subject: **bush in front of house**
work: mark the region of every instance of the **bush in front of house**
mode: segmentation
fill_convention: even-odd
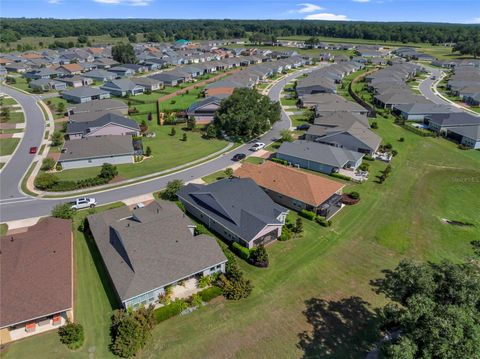
[[[371,156],[369,155],[365,155],[363,158],[364,160],[368,161],[372,161],[376,160]]]
[[[359,200],[360,198],[360,194],[358,192],[354,191],[353,191],[348,194],[350,198],[351,197],[352,199]]]
[[[299,212],[299,215],[309,220],[314,220],[316,216],[317,215],[313,212],[304,209]]]
[[[177,200],[177,194],[176,194],[183,186],[183,181],[178,179],[176,179],[168,182],[166,188],[160,193],[160,197],[165,200],[173,201]]]
[[[56,218],[67,219],[72,219],[74,215],[75,211],[71,208],[71,204],[69,203],[60,203],[62,204],[58,204],[52,209],[51,216]]]
[[[84,339],[84,330],[81,324],[71,322],[67,319],[67,323],[63,326],[59,328],[58,333],[60,337],[60,341],[64,344],[70,349],[74,350],[79,348],[83,345]]]
[[[232,251],[238,255],[241,258],[247,261],[250,259],[251,251],[247,248],[243,246],[236,242],[233,242],[231,246],[232,247]]]
[[[43,171],[49,171],[53,169],[55,165],[55,160],[51,158],[47,157],[42,160],[42,164],[41,169]]]
[[[34,183],[35,187],[41,190],[48,190],[59,182],[59,180],[57,176],[51,173],[43,173],[41,174],[40,174],[35,178]]]
[[[170,318],[179,314],[183,311],[188,308],[188,305],[186,301],[181,299],[177,299],[169,304],[154,310],[154,316],[156,323],[159,323]]]
[[[251,250],[250,257],[250,262],[255,266],[264,268],[268,267],[269,263],[268,253],[265,248],[264,245],[259,245],[259,246]]]
[[[274,158],[269,159],[273,162],[278,163],[284,165],[288,165],[288,161],[278,158],[272,157]]]
[[[208,302],[217,297],[221,296],[222,294],[222,290],[220,287],[216,286],[212,286],[212,287],[207,288],[199,292],[198,293],[198,294],[201,298],[203,302]]]
[[[341,179],[347,181],[351,181],[351,178],[345,175],[343,175],[339,173],[331,173],[330,176],[336,178]]]
[[[315,219],[316,222],[320,225],[324,227],[330,227],[332,223],[331,221],[327,221],[324,217],[320,216],[317,216]]]

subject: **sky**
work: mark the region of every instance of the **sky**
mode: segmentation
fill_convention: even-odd
[[[305,19],[359,21],[402,21],[425,22],[480,23],[480,0],[136,0],[135,0],[0,0],[0,17],[37,17],[62,18],[130,18],[187,19]]]

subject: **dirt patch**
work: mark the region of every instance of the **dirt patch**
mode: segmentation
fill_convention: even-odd
[[[0,139],[4,139],[13,138],[13,134],[0,134]]]

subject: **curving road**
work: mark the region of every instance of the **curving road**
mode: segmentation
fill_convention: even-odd
[[[35,159],[35,155],[29,154],[29,148],[35,146],[39,148],[43,140],[45,128],[45,121],[43,113],[37,102],[38,98],[33,95],[29,95],[5,86],[0,86],[0,92],[4,93],[16,99],[20,103],[24,110],[26,127],[24,131],[24,135],[12,157],[2,170],[0,174],[0,205],[6,202],[29,199],[19,190],[19,185],[25,173]],[[3,213],[2,207],[0,209]]]
[[[105,191],[94,194],[97,202],[101,205],[155,192],[165,187],[168,181],[175,179],[180,179],[186,182],[220,170],[233,164],[231,158],[238,153],[251,154],[249,144],[245,144],[228,153],[208,162],[184,170],[170,175]],[[4,222],[49,215],[53,207],[58,203],[64,202],[66,199],[50,199],[34,197],[28,197],[22,194],[22,198],[5,200],[0,201],[0,222]],[[39,131],[40,126],[44,126],[44,119],[39,108],[41,119],[37,118],[35,110],[31,106],[32,101],[36,104],[36,100],[32,100],[32,96],[24,95],[20,96],[17,91],[11,90],[11,95],[19,101],[28,113],[27,118],[27,130],[30,126],[31,141],[35,140],[33,133]],[[12,169],[11,173],[17,173],[14,182],[5,182],[2,174],[1,181],[1,188],[5,187],[5,193],[18,193],[18,185],[23,174],[28,168],[29,163],[22,157],[23,165],[18,165],[14,159],[7,165],[15,169],[19,166],[17,171]],[[291,123],[287,114],[282,109],[281,121],[275,123],[271,131],[261,137],[259,141],[269,144],[279,137],[281,130],[290,128]],[[271,87],[269,91],[269,96],[272,100],[279,101],[282,88],[287,82],[313,69],[313,68],[298,71],[289,75]],[[22,155],[26,148],[30,146],[31,142],[25,143],[21,142]],[[33,145],[38,145],[43,137],[43,130],[37,143]]]

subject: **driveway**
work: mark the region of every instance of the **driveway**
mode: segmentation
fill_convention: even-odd
[[[250,144],[245,144],[228,153],[212,160],[184,170],[174,174],[129,185],[93,194],[100,206],[106,204],[137,196],[145,195],[164,188],[169,180],[178,179],[188,182],[233,165],[232,157],[236,154],[242,153],[248,156],[251,155]],[[30,161],[17,170],[16,182],[2,182],[2,187],[6,187],[6,193],[16,193],[17,199],[3,200],[0,204],[0,221],[2,222],[49,215],[52,209],[56,204],[65,202],[65,199],[53,199],[29,197],[19,194],[17,186],[23,174],[28,168]],[[287,114],[282,109],[280,121],[274,124],[273,129],[259,139],[260,141],[269,144],[279,138],[281,130],[290,128],[291,123]],[[287,82],[313,69],[305,69],[288,75],[269,89],[269,97],[275,101],[279,101],[281,91]],[[35,121],[29,121],[27,127],[32,123],[31,128],[37,129],[42,128],[44,121],[42,115],[40,119],[35,116]],[[34,116],[36,110],[41,111],[38,107],[32,105],[25,109],[28,117]],[[40,138],[35,137],[39,144],[43,135],[42,130]],[[35,103],[35,99],[30,99],[29,104]],[[16,163],[13,159],[9,165]],[[31,96],[23,95],[29,98]]]

